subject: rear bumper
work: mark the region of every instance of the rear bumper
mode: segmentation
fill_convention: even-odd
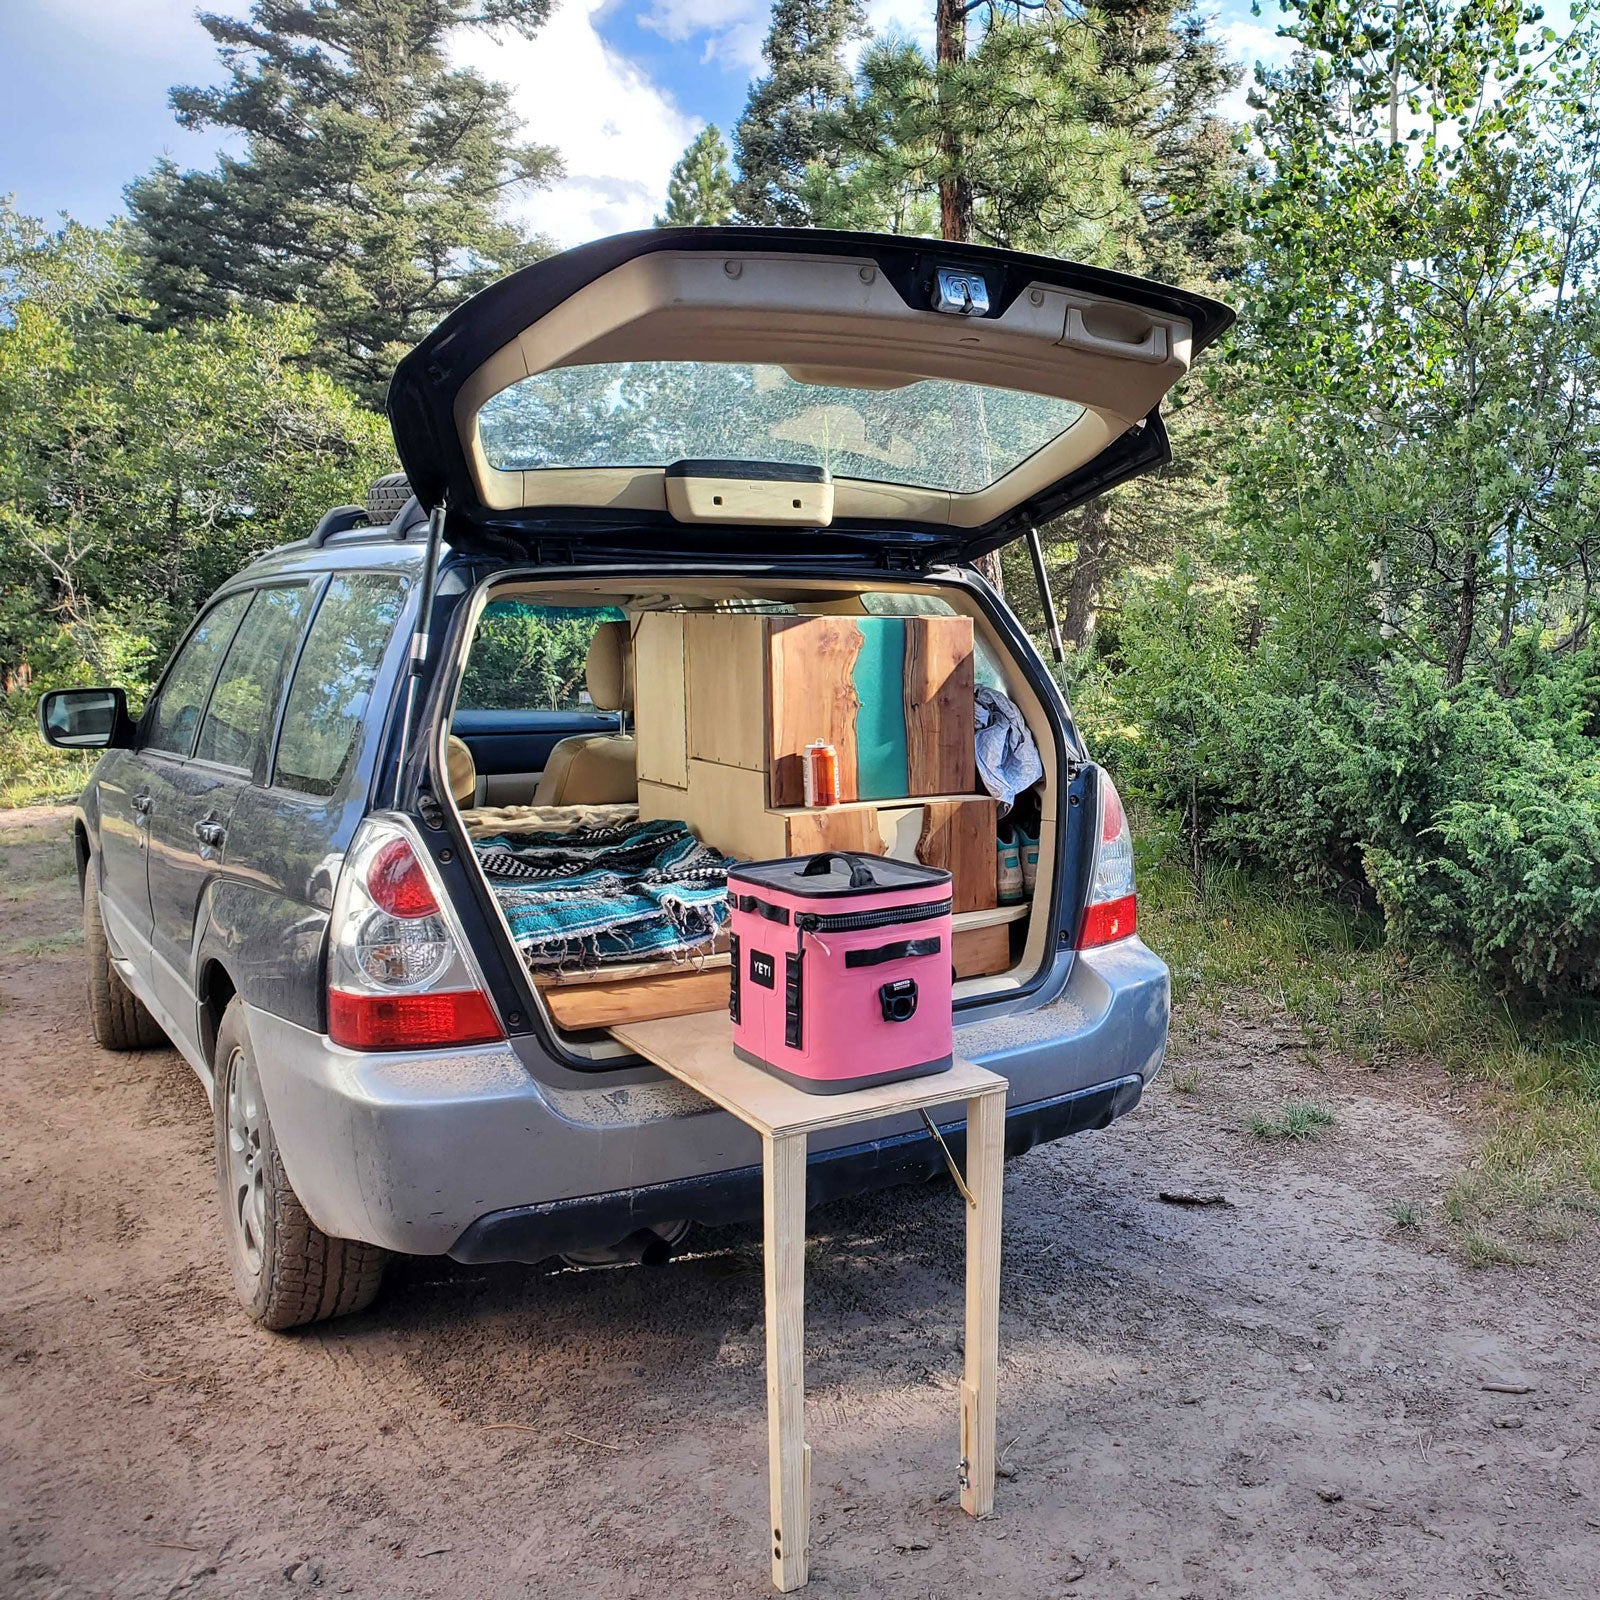
[[[478,1218],[445,1253],[461,1262],[475,1264],[509,1261],[536,1262],[568,1250],[624,1238],[635,1230],[685,1220],[717,1225],[759,1219],[763,1206],[762,1167],[754,1165],[714,1175],[554,1203],[513,1208]],[[813,1154],[807,1166],[807,1209],[844,1197],[920,1182],[949,1179],[944,1158],[926,1131],[891,1136]],[[1102,1128],[1134,1108],[1142,1095],[1143,1080],[1135,1076],[1007,1113],[1005,1147],[1007,1160],[1043,1143],[1089,1129]],[[959,1163],[964,1163],[965,1123],[959,1120],[939,1130]]]
[[[327,1233],[414,1254],[450,1254],[467,1261],[538,1260],[558,1251],[611,1242],[641,1226],[685,1218],[723,1223],[759,1210],[759,1139],[750,1129],[648,1066],[599,1074],[573,1072],[507,1044],[412,1056],[356,1053],[254,1007],[248,1020],[270,1118],[289,1179],[312,1219]],[[1164,1059],[1168,1011],[1168,970],[1136,938],[1062,962],[1045,1000],[997,1004],[957,1029],[956,1050],[1009,1079],[1007,1152],[1107,1123],[1132,1108]],[[809,1203],[937,1175],[943,1159],[915,1116],[813,1136]]]

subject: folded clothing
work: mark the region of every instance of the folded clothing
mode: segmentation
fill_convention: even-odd
[[[504,832],[474,841],[473,848],[519,946],[532,968],[560,969],[688,955],[709,949],[727,918],[726,873],[733,861],[701,842],[682,821],[631,821],[608,827],[579,827],[560,832]]]
[[[1037,745],[1018,707],[1004,693],[982,686],[976,692],[975,715],[975,752],[979,778],[984,788],[998,801],[998,814],[1003,817],[1021,793],[1045,775]]]

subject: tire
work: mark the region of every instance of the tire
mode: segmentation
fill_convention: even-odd
[[[310,1220],[288,1181],[271,1127],[240,1002],[236,997],[227,1008],[218,1035],[214,1058],[214,1124],[217,1191],[229,1263],[238,1295],[254,1323],[268,1330],[283,1330],[365,1309],[378,1294],[388,1254],[378,1246],[327,1236]]]
[[[410,502],[413,493],[405,472],[384,475],[373,481],[367,492],[366,505],[368,521],[374,527],[386,527]]]
[[[132,993],[113,964],[101,914],[93,860],[86,865],[83,890],[83,920],[89,1008],[93,1037],[100,1047],[115,1050],[140,1050],[168,1045],[166,1036],[142,1002]]]

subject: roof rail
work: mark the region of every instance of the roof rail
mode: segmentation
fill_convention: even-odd
[[[366,507],[357,505],[346,505],[332,508],[322,516],[307,542],[311,548],[321,548],[333,535],[347,531],[366,519]]]

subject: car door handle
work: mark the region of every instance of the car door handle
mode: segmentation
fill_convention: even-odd
[[[137,819],[141,821],[146,820],[152,808],[152,798],[147,792],[133,795],[131,803]]]
[[[220,821],[206,820],[196,824],[194,828],[195,835],[204,846],[215,848],[221,846],[225,837],[225,827]]]

